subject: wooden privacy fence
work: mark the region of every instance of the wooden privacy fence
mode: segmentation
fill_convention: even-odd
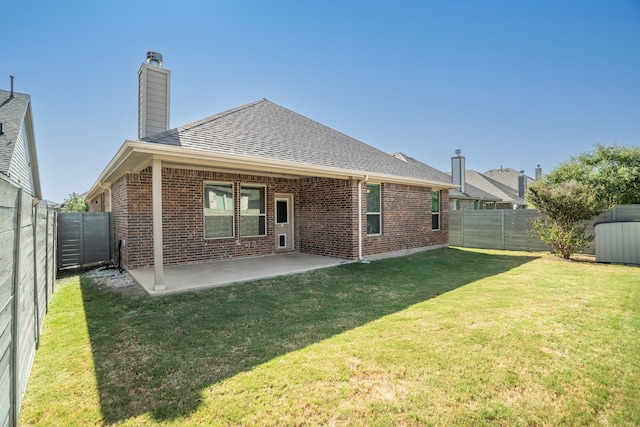
[[[549,245],[529,235],[531,228],[530,224],[532,220],[539,217],[538,211],[530,210],[459,210],[449,212],[449,245],[478,248],[535,251],[550,251]]]
[[[82,266],[111,261],[110,214],[105,212],[60,212],[58,216],[58,228],[57,232],[58,244],[58,269]]]
[[[449,243],[453,246],[494,249],[537,251],[549,251],[551,247],[536,237],[531,237],[531,221],[541,216],[537,211],[517,209],[515,210],[463,210],[449,211]],[[587,222],[587,234],[595,235],[594,224],[609,222],[618,222],[640,220],[640,205],[616,205],[610,210]],[[592,255],[596,253],[594,239],[583,253]]]
[[[0,426],[11,426],[16,424],[19,410],[33,362],[50,296],[53,292],[56,268],[55,263],[55,212],[33,206],[31,196],[20,189],[0,179]]]

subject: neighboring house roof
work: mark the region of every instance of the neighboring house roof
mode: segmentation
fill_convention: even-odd
[[[506,203],[510,203],[520,205],[525,205],[526,203],[525,199],[518,196],[518,190],[513,188],[485,175],[479,173],[473,170],[465,170],[466,182],[476,187],[497,197],[502,201]]]
[[[25,94],[0,90],[0,123],[2,123],[2,135],[0,135],[0,172],[16,185],[26,189],[33,197],[41,198],[41,191],[37,159],[35,147],[35,141],[29,95]]]
[[[479,200],[492,201],[499,201],[499,198],[474,186],[467,183],[464,194],[460,189],[454,188],[449,191],[449,198],[452,199]],[[409,164],[424,171],[435,180],[441,180],[451,182],[451,175],[441,171],[417,160],[403,153],[394,153],[393,156],[408,163]]]
[[[163,165],[200,166],[269,173],[275,173],[281,176],[316,176],[361,179],[368,177],[370,181],[391,182],[430,186],[443,189],[456,187],[447,179],[439,179],[424,171],[408,165],[393,156],[267,100],[263,99],[188,124],[135,141],[126,141],[87,195],[89,200],[101,192],[100,186],[108,185],[127,172],[138,172],[148,166],[153,158],[163,159]]]
[[[482,174],[498,182],[508,186],[516,190],[517,192],[518,186],[518,180],[521,172],[515,170],[510,168],[501,168],[497,169],[492,169],[485,172]],[[529,176],[525,175],[526,179],[526,185],[528,186],[536,181]]]

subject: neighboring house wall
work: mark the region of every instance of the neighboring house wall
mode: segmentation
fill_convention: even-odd
[[[494,208],[494,203],[491,203],[488,207],[487,202],[483,201],[462,199],[451,199],[449,204],[450,210],[480,210],[489,208],[492,209]]]
[[[26,125],[26,121],[23,121],[15,143],[13,154],[9,168],[9,176],[17,185],[25,189],[30,195],[35,196],[36,191],[35,191],[32,173],[31,162],[29,147],[29,139]]]

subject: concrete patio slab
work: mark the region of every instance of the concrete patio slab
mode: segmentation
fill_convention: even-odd
[[[154,290],[154,273],[153,268],[148,268],[129,270],[131,277],[151,296],[165,295],[206,289],[216,287],[227,286],[244,282],[293,274],[339,265],[350,262],[344,260],[321,256],[291,252],[283,254],[279,254],[257,257],[164,267],[165,290],[160,291]]]

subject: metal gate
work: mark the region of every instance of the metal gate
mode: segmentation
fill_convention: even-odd
[[[111,261],[112,247],[110,228],[110,214],[106,212],[60,212],[57,219],[57,241],[58,269],[83,266]]]

